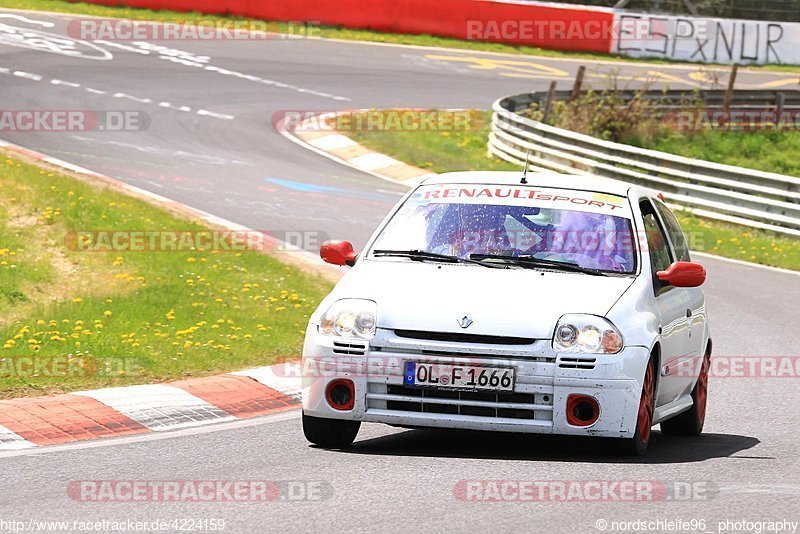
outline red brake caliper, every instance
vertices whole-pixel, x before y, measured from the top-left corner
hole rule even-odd
[[[638,415],[638,429],[642,443],[648,443],[652,425],[654,410],[654,374],[652,365],[648,364],[647,370],[645,376],[643,388]]]

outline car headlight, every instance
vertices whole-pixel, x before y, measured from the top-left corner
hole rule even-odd
[[[343,299],[334,303],[323,315],[320,321],[319,330],[323,335],[371,339],[376,333],[376,305],[374,301],[359,299]]]
[[[570,314],[562,316],[556,327],[552,343],[554,350],[561,352],[615,354],[622,350],[623,342],[620,332],[611,322],[604,318],[597,316],[585,314]]]

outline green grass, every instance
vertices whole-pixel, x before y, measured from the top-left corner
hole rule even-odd
[[[257,251],[231,252],[91,252],[76,250],[67,238],[70,232],[93,230],[202,231],[208,228],[107,188],[90,184],[5,156],[0,159],[0,397],[32,395],[98,387],[153,382],[206,375],[263,365],[300,356],[307,318],[331,287],[330,283]],[[84,362],[85,367],[66,376],[46,376],[46,370],[35,374],[19,365],[27,357]]]
[[[463,170],[485,170],[492,171],[515,170],[520,167],[499,159],[487,157],[487,137],[490,125],[491,113],[472,109],[469,113],[469,120],[462,122],[467,128],[438,131],[401,131],[380,129],[346,132],[352,139],[368,147],[424,169],[439,173]]]
[[[471,111],[468,131],[371,131],[347,132],[348,136],[367,147],[400,160],[438,173],[465,170],[519,170],[519,167],[489,156],[487,152],[487,128],[490,112]],[[684,212],[676,213],[694,250],[771,266],[800,270],[800,239],[700,218]],[[724,163],[743,164],[747,159],[747,150],[758,150],[764,157],[748,165],[769,171],[782,172],[797,168],[799,159],[791,160],[798,155],[797,134],[780,134],[774,146],[768,143],[760,145],[746,136],[763,135],[747,133],[742,147],[723,137],[728,134],[722,133],[714,152],[704,150],[694,153],[699,148],[689,143],[676,145],[685,155],[707,158]],[[649,146],[660,150],[665,147]]]
[[[385,43],[440,47],[500,53],[530,55],[555,58],[622,61],[650,64],[673,64],[682,62],[658,58],[635,58],[611,54],[603,54],[579,52],[569,52],[525,46],[514,46],[496,43],[462,40],[426,35],[411,35],[387,33],[367,30],[358,30],[328,26],[322,26],[314,31],[314,36],[326,38]],[[185,22],[202,17],[203,21],[246,20],[240,17],[234,17],[207,15],[196,12],[184,13],[166,10],[154,10],[117,6],[103,6],[79,2],[70,2],[63,0],[0,0],[0,7],[19,9],[49,11],[97,16],[166,22]],[[766,65],[749,67],[786,72],[800,72],[800,67],[788,65]],[[280,22],[270,28],[271,31],[292,32],[288,24]],[[264,25],[256,23],[253,27],[260,28]]]
[[[676,214],[694,250],[724,257],[793,270],[800,270],[800,239],[760,230],[703,219],[688,213],[678,211]]]
[[[700,131],[695,133],[668,132],[645,142],[637,138],[625,139],[626,143],[645,148],[667,152],[688,157],[760,170],[795,176],[800,176],[800,133],[791,131],[752,132]]]

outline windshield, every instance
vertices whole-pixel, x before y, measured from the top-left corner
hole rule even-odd
[[[376,240],[372,250],[416,250],[468,259],[472,256],[488,255],[510,257],[530,257],[573,264],[589,269],[621,273],[634,273],[636,264],[629,207],[622,197],[592,193],[517,186],[439,186],[420,187],[398,211]]]

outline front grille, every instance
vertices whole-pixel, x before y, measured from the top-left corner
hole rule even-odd
[[[335,354],[350,355],[358,355],[363,356],[366,352],[366,344],[362,343],[348,343],[337,341],[333,341],[333,351]]]
[[[566,357],[562,356],[559,360],[559,367],[565,369],[572,369],[591,370],[595,368],[596,362],[596,358],[584,357]]]
[[[398,337],[414,339],[438,341],[462,343],[492,344],[497,345],[529,345],[537,341],[533,338],[481,335],[458,333],[430,332],[425,331],[405,330],[398,329],[393,331]]]
[[[466,392],[460,391],[412,388],[401,385],[385,385],[373,384],[368,395],[368,407],[379,408],[392,411],[445,414],[499,418],[552,421],[552,395],[546,394],[520,393]]]
[[[521,351],[492,353],[475,350],[481,347],[474,348],[470,351],[461,346],[454,348],[431,346],[435,348],[403,347],[396,346],[386,347],[377,346],[373,344],[370,348],[371,353],[390,353],[406,359],[425,359],[426,357],[461,358],[477,359],[487,361],[493,359],[507,361],[517,361],[551,363],[555,362],[556,356],[552,355],[539,353],[533,348],[529,351]]]

